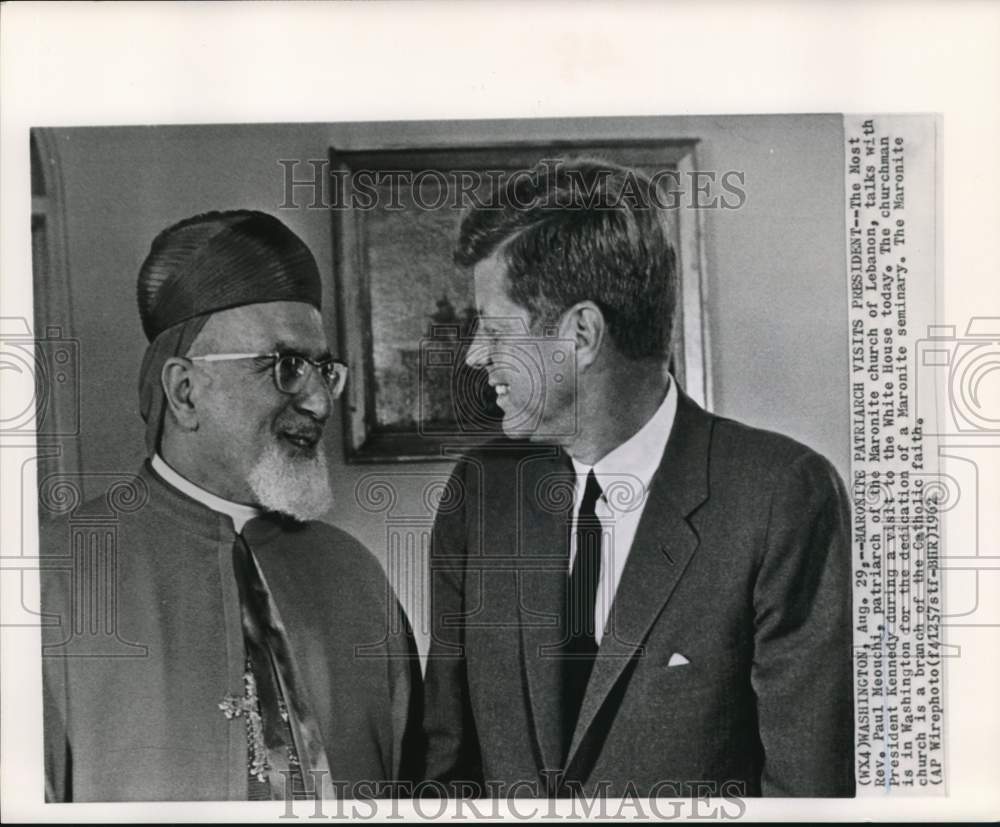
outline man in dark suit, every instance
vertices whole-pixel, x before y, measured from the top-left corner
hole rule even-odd
[[[507,437],[469,454],[456,465],[435,524],[431,557],[432,640],[426,674],[427,773],[460,792],[499,795],[683,795],[850,796],[854,794],[850,512],[845,488],[829,461],[796,441],[707,413],[686,395],[667,369],[676,302],[675,259],[659,194],[646,176],[608,163],[580,160],[540,166],[529,176],[513,177],[488,207],[473,209],[463,221],[456,259],[473,270],[481,320],[467,360],[486,371],[497,394]]]

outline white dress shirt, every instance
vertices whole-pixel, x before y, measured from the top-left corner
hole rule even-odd
[[[201,503],[213,511],[227,515],[232,519],[236,533],[240,533],[245,523],[262,513],[261,509],[220,498],[188,480],[168,465],[159,455],[155,454],[151,461],[152,469],[166,482],[189,497]]]
[[[651,480],[660,464],[676,414],[677,393],[675,380],[671,377],[665,398],[655,413],[639,431],[590,467],[572,458],[576,475],[574,525],[578,517],[588,474],[592,469],[603,493],[596,503],[595,510],[602,527],[600,580],[595,608],[595,638],[600,644],[611,608],[645,505]],[[576,553],[576,530],[571,535],[569,566],[571,572]]]

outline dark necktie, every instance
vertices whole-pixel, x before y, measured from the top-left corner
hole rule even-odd
[[[271,798],[285,798],[284,783],[292,783],[293,794],[303,794],[303,771],[315,770],[328,771],[327,761],[317,726],[305,704],[301,680],[293,661],[289,642],[270,593],[262,578],[251,550],[242,535],[237,535],[233,546],[234,564],[240,599],[242,624],[249,668],[248,679],[255,691],[260,718],[257,727],[251,728],[258,734],[249,736],[250,798],[259,797],[268,786]]]
[[[563,664],[564,755],[568,751],[598,647],[595,630],[595,612],[600,577],[602,528],[596,513],[596,504],[602,493],[592,469],[588,474],[584,493],[576,523],[576,552],[569,580],[569,591],[567,605],[567,649]]]

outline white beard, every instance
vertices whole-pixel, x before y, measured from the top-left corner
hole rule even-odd
[[[332,499],[325,453],[319,448],[312,457],[289,456],[278,443],[272,442],[259,459],[250,472],[248,482],[260,506],[267,510],[277,512],[302,521],[317,519],[331,507]]]

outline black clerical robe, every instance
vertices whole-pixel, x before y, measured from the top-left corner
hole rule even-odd
[[[103,497],[41,524],[45,722],[46,796],[49,801],[182,800],[240,800],[248,797],[248,742],[245,718],[224,715],[225,699],[243,696],[246,655],[233,562],[234,527],[230,518],[213,511],[166,484],[147,464],[129,486],[115,486]],[[242,533],[274,598],[303,685],[304,703],[319,728],[330,769],[330,784],[339,786],[339,795],[370,795],[374,785],[419,774],[420,670],[410,628],[377,560],[351,536],[322,522],[296,523],[266,515],[246,523]]]

